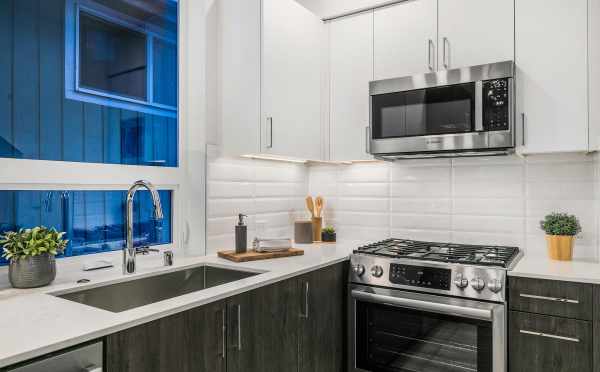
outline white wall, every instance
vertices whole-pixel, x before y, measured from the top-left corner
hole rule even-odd
[[[296,1],[322,18],[326,18],[358,10],[370,8],[392,2],[389,0],[296,0]]]
[[[563,211],[575,214],[579,217],[584,230],[577,242],[575,256],[598,260],[598,219],[599,163],[593,156],[581,154],[562,154],[564,155],[532,156],[524,160],[517,157],[504,157],[402,161],[394,163],[357,164],[349,166],[318,166],[309,168],[309,190],[311,194],[323,194],[326,200],[325,221],[336,225],[341,240],[380,240],[390,236],[422,240],[463,243],[513,245],[525,248],[529,254],[545,255],[544,235],[538,225],[544,215],[553,211]]]

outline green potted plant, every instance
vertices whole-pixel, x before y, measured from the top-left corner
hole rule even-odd
[[[325,242],[336,242],[336,231],[334,227],[332,226],[327,226],[329,227],[325,227],[322,231],[322,241]]]
[[[65,233],[61,232],[41,226],[30,229],[20,229],[18,232],[10,231],[0,236],[0,244],[3,248],[3,257],[9,260],[9,278],[12,286],[16,288],[32,288],[44,286],[49,284],[56,278],[56,269],[55,256],[63,252],[69,241],[62,238]]]
[[[575,238],[582,230],[579,221],[576,216],[563,213],[551,213],[544,218],[540,223],[541,228],[544,232],[545,230],[548,249],[548,253],[551,259],[555,260],[568,261],[572,260],[573,249]]]

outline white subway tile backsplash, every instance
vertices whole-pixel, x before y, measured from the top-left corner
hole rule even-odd
[[[393,183],[391,187],[391,196],[401,198],[446,198],[450,197],[451,191],[450,182],[399,182],[397,183]]]
[[[539,227],[539,220],[549,213],[556,211],[568,212],[578,216],[584,230],[577,242],[576,256],[597,259],[600,223],[600,162],[598,157],[581,154],[532,155],[523,160],[519,156],[416,160],[334,167],[316,166],[309,169],[310,192],[327,189],[330,194],[337,188],[337,194],[329,196],[335,201],[335,210],[331,210],[339,231],[356,237],[362,231],[372,235],[375,224],[381,224],[379,232],[389,234],[373,237],[377,240],[392,236],[431,241],[452,241],[457,243],[515,245],[537,254],[546,254],[544,234]],[[368,216],[374,216],[365,227],[357,230],[357,224]],[[389,183],[389,203],[385,202],[383,183]]]
[[[367,197],[383,197],[387,198],[389,194],[389,183],[342,183],[338,185],[338,196],[343,197],[358,197],[362,196]]]
[[[392,229],[430,230],[442,230],[447,231],[451,229],[451,215],[442,215],[410,214],[392,214],[391,219],[391,225]]]
[[[457,198],[453,200],[452,213],[456,215],[489,216],[517,217],[521,217],[525,215],[525,199],[487,199],[465,198]]]
[[[451,199],[434,199],[398,198],[391,198],[391,209],[393,213],[406,213],[435,214],[451,214],[452,204]]]
[[[249,214],[249,229],[254,236],[257,221],[263,221],[266,233],[273,236],[292,236],[294,220],[309,218],[304,199],[308,195],[325,197],[324,223],[336,225],[339,241],[374,241],[393,236],[421,240],[479,244],[515,245],[524,248],[530,254],[547,255],[544,234],[539,228],[539,220],[548,213],[558,211],[575,214],[580,218],[583,232],[576,243],[575,257],[597,259],[600,223],[600,162],[598,157],[580,154],[533,155],[521,160],[518,156],[459,159],[438,159],[399,161],[394,163],[362,163],[350,165],[305,165],[242,159],[213,159],[208,166],[207,239],[210,252],[232,247],[237,213]]]

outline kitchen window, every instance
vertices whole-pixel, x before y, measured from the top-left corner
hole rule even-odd
[[[148,10],[140,8],[133,12],[127,1],[110,2],[106,0],[67,0],[66,10],[65,57],[65,78],[66,96],[71,99],[168,117],[177,117],[177,48],[176,9],[177,2],[170,0],[148,2]],[[164,13],[163,17],[156,17],[157,8]]]

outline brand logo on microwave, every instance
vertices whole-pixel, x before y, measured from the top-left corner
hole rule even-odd
[[[426,142],[427,145],[441,144],[442,142],[442,140],[440,139],[427,139]]]

